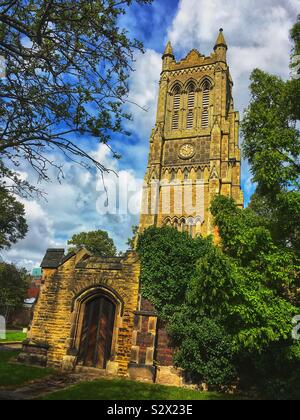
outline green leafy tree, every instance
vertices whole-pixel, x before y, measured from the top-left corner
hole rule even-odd
[[[275,241],[300,253],[300,141],[299,125],[300,117],[300,77],[295,77],[290,80],[286,81],[257,69],[251,74],[251,92],[252,98],[242,123],[242,129],[244,136],[243,151],[245,157],[249,160],[253,177],[253,181],[257,183],[257,189],[250,206],[257,214],[263,216],[265,224],[270,230]],[[300,22],[300,17],[291,32],[291,37],[295,44],[293,54],[299,56]]]
[[[23,270],[19,271],[14,265],[4,263],[0,263],[0,314],[9,320],[9,316],[13,311],[22,307],[26,295],[26,291],[28,286],[28,280],[26,275],[25,277]]]
[[[288,82],[289,94],[291,101],[293,113],[293,120],[300,120],[300,81],[299,83],[300,77],[300,15],[299,15],[296,23],[291,31],[291,38],[294,44],[294,47],[292,53],[291,67],[293,75],[293,79]]]
[[[299,177],[300,165],[299,158],[300,152],[299,133],[292,118],[292,105],[290,101],[287,83],[278,77],[263,72],[257,69],[251,75],[251,88],[252,99],[249,107],[246,111],[242,126],[243,130],[244,138],[243,148],[245,157],[249,159],[253,176],[253,180],[258,183],[258,190],[261,194],[275,196],[280,192],[288,189],[299,190]]]
[[[290,339],[292,327],[292,319],[298,312],[296,307],[278,293],[275,288],[266,281],[265,272],[250,264],[246,269],[232,258],[222,253],[220,249],[215,248],[201,258],[197,264],[195,275],[189,285],[188,304],[192,304],[201,309],[206,316],[212,319],[219,319],[221,324],[232,337],[232,344],[237,355],[248,353],[259,354],[263,352],[274,342],[283,342]]]
[[[210,385],[219,386],[232,382],[234,373],[251,372],[251,368],[265,353],[291,347],[292,318],[299,312],[295,305],[297,284],[299,277],[299,268],[295,254],[288,249],[279,248],[273,241],[270,233],[264,226],[260,226],[256,216],[251,210],[240,210],[232,199],[220,196],[214,199],[212,210],[222,241],[222,247],[215,247],[210,239],[198,238],[194,239],[171,228],[149,228],[139,237],[138,250],[141,258],[142,268],[141,278],[143,295],[153,303],[162,318],[167,321],[168,329],[176,349],[175,358],[177,365],[186,369],[193,377],[207,381]],[[210,343],[206,334],[200,328],[202,319],[207,320],[205,325],[212,334]],[[212,343],[216,343],[221,338],[219,346],[212,347]],[[224,345],[229,350],[223,353]]]
[[[72,160],[87,168],[96,166],[101,172],[109,170],[101,163],[97,161],[84,147],[84,142],[91,136],[100,142],[108,145],[112,133],[127,133],[122,127],[122,121],[131,117],[123,111],[123,105],[128,99],[128,87],[127,80],[132,67],[134,52],[142,50],[142,45],[119,26],[119,19],[133,3],[144,4],[151,3],[152,0],[106,0],[102,1],[70,0],[59,1],[47,0],[9,0],[0,3],[0,54],[6,58],[6,77],[0,79],[0,127],[0,154],[3,175],[13,172],[14,187],[18,190],[28,191],[28,184],[20,179],[17,171],[8,171],[6,163],[12,163],[11,167],[19,166],[24,159],[37,172],[39,179],[49,180],[47,169],[48,165],[56,166],[59,177],[62,173],[58,158],[53,159],[52,154],[60,152]]]
[[[15,243],[19,240],[24,238],[28,230],[28,227],[25,218],[25,210],[23,204],[17,201],[14,196],[10,194],[4,189],[0,187],[0,249],[12,247],[10,246]]]
[[[293,53],[296,55],[299,55],[300,53],[300,15],[299,15],[296,22],[291,31],[291,37],[294,43],[294,49]]]
[[[75,252],[84,247],[95,256],[104,257],[116,256],[117,251],[113,241],[109,236],[107,232],[100,230],[97,231],[85,232],[73,235],[72,239],[68,241],[69,248],[69,252]]]
[[[154,304],[164,320],[169,319],[173,314],[175,309],[184,304],[188,284],[194,272],[196,262],[201,256],[205,248],[210,245],[210,240],[205,240],[201,238],[193,239],[186,233],[182,234],[175,229],[168,227],[158,229],[154,227],[149,227],[139,238],[137,248],[141,261],[141,283],[143,296]]]
[[[159,317],[167,322],[167,328],[175,350],[174,363],[184,369],[193,381],[206,382],[213,386],[225,385],[233,380],[236,372],[233,362],[233,344],[231,338],[226,332],[220,323],[212,318],[206,317],[201,305],[192,300],[188,300],[187,293],[190,288],[191,279],[195,277],[197,261],[214,249],[211,238],[204,239],[200,237],[194,239],[186,233],[180,233],[175,229],[168,227],[161,228],[149,227],[138,238],[137,250],[141,260],[141,281],[143,297],[152,302],[159,313]]]
[[[216,249],[213,244],[211,238],[204,239],[200,237],[194,239],[186,233],[181,233],[170,227],[160,228],[150,227],[139,236],[137,249],[141,260],[141,273],[142,295],[153,303],[161,319],[167,321],[167,327],[175,352],[174,363],[185,370],[193,381],[206,382],[213,386],[225,385],[234,379],[236,370],[233,361],[233,341],[222,325],[212,314],[211,307],[209,314],[205,312],[202,298],[195,299],[191,289],[196,273],[197,261],[202,261],[207,254],[213,253]],[[218,267],[218,259],[213,265],[205,266],[209,273],[212,269],[220,278],[224,277],[224,266]],[[223,303],[219,298],[219,306]],[[228,272],[230,267],[225,267]]]
[[[198,311],[194,311],[191,306],[186,306],[181,312],[176,313],[169,325],[168,332],[172,338],[173,344],[176,349],[174,360],[175,364],[186,371],[193,383],[206,383],[212,386],[221,386],[231,385],[236,381],[237,373],[234,363],[234,350],[231,336],[226,331],[222,325],[212,318],[207,317]]]

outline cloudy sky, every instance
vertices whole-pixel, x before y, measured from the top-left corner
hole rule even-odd
[[[186,56],[189,50],[196,48],[203,54],[209,55],[212,51],[219,28],[223,26],[226,39],[229,46],[228,59],[235,85],[234,89],[235,105],[242,114],[249,101],[249,75],[256,66],[285,78],[289,78],[289,57],[291,49],[289,31],[300,12],[300,0],[155,0],[151,6],[133,6],[122,19],[121,24],[128,29],[131,35],[143,41],[146,51],[144,55],[138,54],[134,65],[135,69],[130,78],[130,100],[145,108],[147,112],[136,106],[128,105],[129,110],[133,115],[134,121],[128,125],[133,135],[129,138],[116,137],[112,146],[123,156],[119,162],[114,161],[105,146],[96,146],[94,142],[90,143],[90,152],[102,162],[119,173],[119,180],[129,180],[131,185],[130,200],[131,214],[127,215],[122,211],[108,216],[102,213],[105,196],[99,174],[87,172],[66,161],[64,167],[65,178],[61,184],[54,182],[40,186],[47,192],[47,200],[38,200],[24,201],[30,230],[26,238],[15,246],[8,252],[2,253],[2,257],[21,266],[29,268],[39,265],[45,250],[50,247],[66,247],[66,242],[74,233],[98,229],[107,230],[120,250],[126,250],[126,240],[131,234],[131,226],[138,223],[139,190],[147,164],[149,137],[155,121],[157,95],[161,66],[161,56],[167,41],[171,39],[177,60]],[[243,186],[247,202],[254,189],[246,161],[243,166]],[[28,168],[24,167],[24,176],[33,181],[34,177]],[[111,175],[107,181],[109,186],[112,180]],[[120,188],[122,199],[125,191]]]

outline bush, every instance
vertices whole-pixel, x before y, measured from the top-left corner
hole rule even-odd
[[[232,343],[232,339],[220,325],[214,320],[205,317],[196,319],[191,319],[187,310],[185,313],[177,314],[171,322],[169,326],[169,331],[176,349],[174,360],[176,365],[184,369],[190,376],[193,383],[206,383],[213,387],[219,387],[232,384],[235,380],[237,374],[234,365],[234,356]]]
[[[167,320],[173,315],[177,308],[184,304],[187,289],[190,279],[194,274],[196,261],[204,254],[207,247],[211,247],[211,240],[200,238],[193,239],[186,233],[181,233],[174,229],[169,227],[159,229],[154,227],[149,227],[139,238],[137,248],[141,261],[141,281],[143,297],[151,301],[158,311],[162,320]]]

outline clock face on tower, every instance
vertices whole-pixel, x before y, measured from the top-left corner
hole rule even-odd
[[[192,158],[195,152],[194,148],[192,144],[186,144],[182,146],[179,151],[179,156],[183,159],[188,159]]]

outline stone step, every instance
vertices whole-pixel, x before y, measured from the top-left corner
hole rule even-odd
[[[103,377],[107,376],[106,370],[97,368],[83,366],[77,365],[74,372],[79,373],[92,376],[97,378],[98,377]]]

